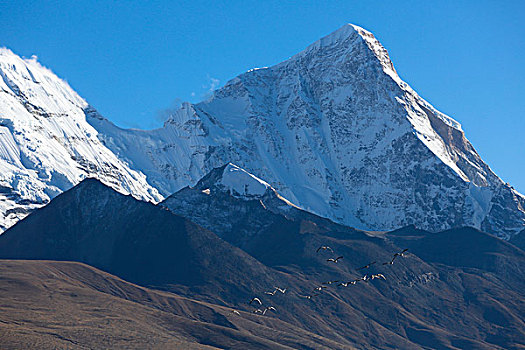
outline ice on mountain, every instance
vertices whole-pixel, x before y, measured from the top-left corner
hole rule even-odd
[[[239,195],[257,196],[271,184],[282,196],[308,210],[341,223],[364,229],[387,230],[410,224],[435,231],[469,224],[508,239],[525,227],[525,198],[509,187],[485,164],[465,136],[458,122],[435,109],[399,77],[385,49],[371,33],[357,26],[346,25],[283,62],[268,68],[250,70],[229,81],[205,101],[195,104],[186,103],[173,113],[162,128],[148,131],[120,129],[102,117],[66,84],[36,62],[24,61],[6,50],[0,51],[0,125],[9,129],[20,152],[22,168],[18,166],[7,172],[3,182],[11,184],[16,174],[38,195],[36,207],[50,198],[49,193],[63,190],[83,176],[95,173],[116,188],[142,198],[154,201],[195,183],[212,170],[229,162],[245,170],[230,169],[224,186]],[[0,155],[15,161],[17,154],[6,133]],[[4,161],[0,166],[10,169],[15,164]],[[246,173],[264,181],[255,181]]]

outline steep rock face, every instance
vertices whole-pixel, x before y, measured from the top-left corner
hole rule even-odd
[[[65,83],[33,59],[22,59],[8,50],[0,47],[0,233],[25,216],[28,212],[49,202],[54,196],[68,189],[87,177],[95,177],[122,193],[132,194],[138,198],[150,201],[157,201],[162,199],[157,190],[147,184],[145,175],[131,169],[98,140],[96,130],[86,122],[85,109],[89,108],[86,102]]]
[[[186,103],[159,129],[147,132],[120,129],[96,114],[87,120],[99,131],[98,137],[123,160],[146,174],[148,180],[165,196],[199,180],[202,176],[214,168],[231,161],[271,184],[285,197],[307,210],[341,223],[363,229],[386,230],[415,223],[420,227],[435,231],[465,225],[477,227],[507,239],[523,229],[525,222],[525,198],[499,179],[481,159],[464,135],[459,123],[436,110],[399,78],[386,51],[370,32],[356,26],[347,25],[316,42],[300,53],[273,67],[251,70],[233,79],[206,101],[193,105]]]

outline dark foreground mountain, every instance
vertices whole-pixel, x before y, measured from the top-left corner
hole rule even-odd
[[[263,315],[252,315],[265,324],[277,320],[333,341],[332,348],[395,348],[480,349],[519,348],[525,345],[523,265],[525,259],[523,251],[492,236],[476,230],[462,229],[433,234],[410,227],[386,234],[360,231],[336,224],[308,213],[289,215],[270,210],[270,203],[258,199],[216,192],[217,196],[205,193],[194,203],[186,198],[187,209],[200,213],[207,200],[232,210],[210,211],[208,221],[212,223],[237,214],[238,220],[231,230],[246,234],[254,227],[252,239],[245,239],[223,228],[222,239],[213,233],[160,207],[121,195],[93,180],[88,180],[53,200],[49,205],[33,213],[0,236],[0,258],[71,260],[87,262],[119,276],[141,284],[172,291],[182,296],[251,312],[256,308],[246,303],[253,297],[259,297],[264,306],[274,306],[276,310]],[[379,273],[387,277],[340,286],[338,282],[323,285],[321,294],[307,299],[324,282],[336,280],[346,282]],[[410,254],[396,259],[394,264],[382,265],[407,246]],[[274,290],[275,286],[287,289],[286,293],[264,294]],[[316,250],[322,245],[330,246],[334,252]],[[337,263],[326,261],[337,256],[344,256]],[[282,330],[279,336],[288,339],[287,330]],[[356,269],[376,261],[369,269]],[[255,204],[258,208],[255,216],[250,215]]]
[[[125,196],[113,190],[94,179],[87,179],[72,189],[61,194],[47,206],[36,211],[0,236],[0,257],[11,259],[31,259],[79,261],[112,273],[127,280],[144,285],[166,285],[173,282],[191,289],[193,293],[204,295],[203,285],[210,284],[217,287],[212,291],[214,298],[227,289],[231,298],[233,293],[245,297],[252,291],[269,284],[276,284],[280,282],[269,269],[241,250],[230,245],[211,232],[183,218],[152,204],[136,200],[130,196]]]

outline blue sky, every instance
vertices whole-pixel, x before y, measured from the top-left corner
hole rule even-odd
[[[27,1],[0,1],[0,44],[23,56],[37,55],[40,61],[64,79],[106,117],[122,127],[154,128],[162,124],[166,109],[172,108],[182,101],[197,102],[208,95],[209,91],[250,68],[273,65],[304,49],[308,44],[350,22],[372,31],[388,50],[398,72],[417,92],[440,110],[461,122],[468,138],[474,145],[482,157],[498,175],[525,194],[525,54],[525,27],[522,17],[525,12],[525,1],[281,1],[147,1]]]

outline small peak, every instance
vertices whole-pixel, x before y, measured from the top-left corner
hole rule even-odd
[[[299,209],[300,208],[279,194],[271,185],[252,174],[232,163],[228,163],[224,168],[220,185],[227,189],[232,196],[248,199],[259,199],[262,206],[266,208],[261,199],[275,198],[280,202],[281,209],[293,207]]]
[[[358,26],[348,23],[326,36],[321,39],[321,40],[330,41],[338,41],[343,40],[355,34],[355,33],[359,33],[360,30],[364,30],[364,29]]]
[[[399,78],[387,51],[373,34],[373,33],[359,26],[350,23],[345,25],[321,40],[324,40],[334,42],[341,41],[346,38],[355,33],[364,41],[367,46],[374,54],[380,62],[383,67],[384,71],[397,81]]]
[[[193,105],[189,102],[182,102],[180,110],[181,109],[193,109]]]
[[[198,182],[194,188],[202,191],[213,192],[217,190],[228,193],[233,196],[247,198],[262,197],[268,190],[275,191],[268,183],[251,174],[240,167],[232,163],[228,163],[220,167],[215,168],[206,175]]]
[[[397,82],[401,82],[401,81],[394,68],[393,64],[390,59],[387,51],[375,37],[371,32],[359,26],[352,24],[346,24],[335,31],[318,40],[306,48],[305,50],[290,58],[290,60],[321,49],[330,48],[338,48],[342,53],[353,48],[357,45],[365,44],[362,48],[366,48],[372,52],[382,66],[385,73],[389,75]],[[280,64],[284,64],[288,61],[286,61]]]
[[[78,183],[76,186],[72,187],[72,189],[79,188],[108,188],[109,190],[109,187],[102,183],[98,178],[90,176],[88,176]]]
[[[329,46],[331,46],[345,42],[354,35],[357,38],[358,29],[362,28],[349,24],[347,24],[333,32],[323,37],[307,47],[303,52],[309,52],[309,51]]]
[[[197,191],[206,196],[214,197],[218,195],[227,195],[235,198],[249,201],[256,200],[266,209],[269,205],[281,211],[285,211],[291,208],[302,209],[279,194],[271,185],[233,163],[227,163],[222,166],[213,169],[202,178],[198,182],[195,186],[186,188],[172,195],[165,200],[169,202],[178,196],[180,192],[190,190]]]
[[[359,35],[365,42],[369,48],[374,54],[383,66],[384,71],[399,83],[400,81],[399,77],[389,56],[388,52],[371,32],[360,27],[355,25],[350,24]]]
[[[357,34],[362,38],[368,40],[365,38],[371,38],[375,39],[374,35],[369,31],[359,26],[349,23],[348,23],[331,33],[327,35],[319,40],[326,44],[331,43],[341,42],[350,37]]]
[[[249,173],[245,170],[232,163],[228,163],[225,167],[223,171],[222,177],[219,183],[223,186],[233,195],[239,195],[245,197],[259,197],[265,194],[267,190],[272,188],[269,184],[253,175]]]
[[[116,188],[114,183],[109,183],[104,180],[91,175],[86,177],[77,184],[68,190],[63,193],[74,193],[78,196],[98,197],[101,198],[102,194],[112,196],[118,196],[116,197],[126,196],[133,197],[130,193],[126,191],[121,191]]]
[[[192,188],[197,189],[202,191],[207,189],[208,190],[212,187],[216,186],[222,177],[224,170],[228,165],[230,163],[228,163],[221,166],[213,169],[200,179],[194,187]]]

